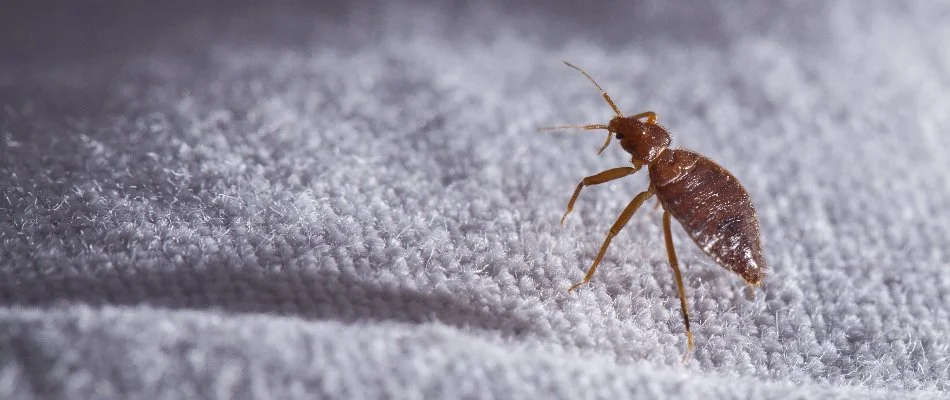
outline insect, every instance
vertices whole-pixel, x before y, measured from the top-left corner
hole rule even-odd
[[[707,157],[685,149],[670,148],[671,138],[667,130],[657,123],[657,114],[649,111],[630,116],[624,116],[611,98],[587,72],[565,61],[568,66],[579,71],[595,85],[616,115],[606,124],[568,125],[538,129],[551,130],[577,128],[587,130],[607,130],[607,137],[597,154],[601,154],[609,145],[612,138],[616,138],[624,150],[630,153],[633,166],[613,168],[584,178],[577,186],[561,219],[562,227],[584,187],[608,182],[628,176],[647,166],[649,174],[649,187],[634,197],[610,229],[593,263],[582,280],[569,288],[569,292],[590,281],[611,242],[645,201],[655,195],[663,209],[663,227],[668,258],[676,282],[687,339],[687,349],[683,359],[694,347],[682,277],[673,245],[671,230],[671,216],[677,219],[698,246],[721,266],[736,273],[751,287],[759,286],[766,275],[767,265],[762,250],[757,216],[747,192],[733,175]]]

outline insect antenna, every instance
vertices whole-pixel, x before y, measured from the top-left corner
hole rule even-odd
[[[593,83],[601,92],[603,97],[606,101],[611,107],[618,117],[622,117],[623,115],[612,99],[607,93],[587,72],[580,68],[566,61],[563,61],[566,65],[579,71]]]
[[[584,70],[566,61],[563,61],[566,65],[579,71],[593,83],[600,91],[603,97],[619,118],[623,116],[621,112],[607,92]],[[591,130],[604,129],[609,131],[608,125],[602,124],[590,124],[588,125],[567,125],[545,128],[539,128],[538,131],[542,131],[575,128],[580,129]],[[597,152],[598,156],[609,146],[612,135],[612,133],[608,132],[604,143]]]
[[[546,127],[537,128],[538,131],[547,131],[569,129],[580,129],[589,130],[608,129],[608,126],[605,124],[588,124],[586,125],[562,125],[558,126]]]
[[[537,128],[537,132],[546,131],[568,129],[600,130],[599,129],[609,130],[608,125],[604,124],[590,124],[586,125],[564,125],[558,126]],[[605,142],[600,148],[597,153],[599,156],[608,146],[613,133],[608,132]]]

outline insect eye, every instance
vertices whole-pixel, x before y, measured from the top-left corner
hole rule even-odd
[[[623,134],[618,132],[617,134],[616,132],[616,139],[621,140],[625,137],[624,136]]]

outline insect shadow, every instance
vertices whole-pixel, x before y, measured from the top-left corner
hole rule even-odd
[[[47,306],[76,303],[119,306],[138,305],[175,309],[197,309],[218,310],[231,313],[261,313],[348,322],[365,321],[394,321],[406,323],[438,322],[458,327],[498,331],[505,335],[520,335],[532,330],[534,326],[528,319],[494,306],[491,311],[472,296],[402,286],[402,282],[382,282],[368,278],[372,271],[340,271],[294,260],[310,247],[305,238],[287,237],[288,245],[294,250],[290,255],[274,250],[261,250],[256,260],[245,260],[227,252],[191,253],[182,248],[183,260],[169,264],[162,254],[151,254],[162,259],[122,260],[132,238],[127,230],[101,231],[95,223],[86,223],[84,219],[67,217],[81,211],[107,220],[118,217],[105,215],[105,211],[84,206],[80,200],[65,203],[58,215],[61,227],[36,234],[40,242],[58,242],[64,257],[51,272],[42,274],[34,272],[41,267],[21,263],[20,271],[0,280],[0,305]],[[214,201],[214,188],[231,178],[217,174],[197,175],[184,182],[173,181],[167,169],[147,167],[147,163],[138,163],[131,172],[114,178],[115,188],[133,198],[151,195],[152,212],[163,215],[173,213],[184,215],[182,222],[205,226],[212,222],[192,219],[182,210],[200,210],[199,216],[216,216],[221,209]],[[83,243],[94,243],[110,255],[117,267],[106,270],[91,270],[85,265],[87,258]],[[60,193],[68,189],[53,185],[43,189],[47,193]],[[264,266],[282,265],[283,269],[264,271]],[[369,255],[351,252],[350,257],[365,258]],[[128,218],[144,218],[135,213]],[[86,230],[85,236],[73,233]],[[87,271],[83,275],[72,271]]]
[[[488,310],[461,296],[368,281],[356,275],[325,270],[269,272],[255,272],[228,266],[223,261],[200,270],[190,267],[173,268],[165,271],[100,272],[87,275],[38,278],[0,284],[0,303],[7,305],[36,306],[50,306],[79,303],[97,306],[108,305],[117,306],[140,305],[173,309],[219,310],[230,313],[260,313],[347,322],[370,321],[394,321],[406,323],[422,323],[437,322],[463,328],[498,331],[511,336],[521,335],[533,330],[533,325],[525,318],[504,311]]]
[[[187,129],[186,123],[172,118],[159,120],[163,134],[132,136],[127,132],[145,132],[136,126],[113,130],[74,128],[89,134],[64,137],[26,129],[16,138],[23,141],[22,151],[0,161],[0,165],[17,165],[19,174],[0,178],[12,188],[39,181],[39,188],[31,193],[0,200],[14,211],[0,214],[0,225],[26,219],[14,217],[37,214],[49,221],[31,237],[37,246],[48,245],[62,251],[44,265],[30,259],[25,247],[10,250],[13,257],[23,260],[0,280],[0,305],[47,306],[76,303],[121,306],[138,305],[174,309],[218,310],[229,313],[260,313],[349,322],[366,321],[393,321],[407,323],[438,323],[465,328],[497,331],[505,335],[520,335],[537,329],[530,319],[498,306],[488,306],[473,289],[470,295],[403,286],[403,282],[383,282],[370,278],[374,271],[329,269],[317,261],[306,264],[296,259],[312,248],[309,239],[291,236],[284,238],[290,251],[258,249],[255,259],[245,260],[228,251],[200,252],[172,246],[170,254],[153,248],[128,259],[143,243],[141,227],[154,227],[159,224],[155,217],[172,215],[175,222],[195,229],[222,229],[249,212],[240,206],[230,207],[217,201],[222,193],[244,181],[225,170],[193,168],[204,160],[200,154],[180,155],[175,140],[187,141],[178,133]],[[99,186],[107,208],[85,196],[92,186]],[[89,264],[100,265],[101,255],[107,256],[115,268],[89,268]],[[353,250],[349,256],[359,260],[369,259],[368,250]],[[270,225],[280,223],[281,214],[267,214]],[[75,109],[78,120],[85,121],[89,110]],[[131,228],[121,227],[119,221],[135,222]],[[181,261],[169,262],[169,256],[182,257]],[[279,271],[264,269],[272,266],[283,266]],[[47,199],[64,199],[68,201],[50,203]],[[216,241],[212,236],[200,236],[203,240]],[[175,170],[191,171],[184,177]],[[58,156],[42,157],[44,151]],[[90,254],[89,248],[96,248],[97,255]],[[248,241],[253,234],[238,239]]]

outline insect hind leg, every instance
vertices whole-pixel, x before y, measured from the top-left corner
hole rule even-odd
[[[682,361],[685,363],[688,354],[694,347],[693,339],[691,331],[686,297],[681,273],[679,269],[678,262],[672,240],[670,212],[664,210],[663,219],[663,226],[666,246],[670,265],[673,271],[676,282],[681,305],[681,309],[687,336],[687,349],[683,356]]]

